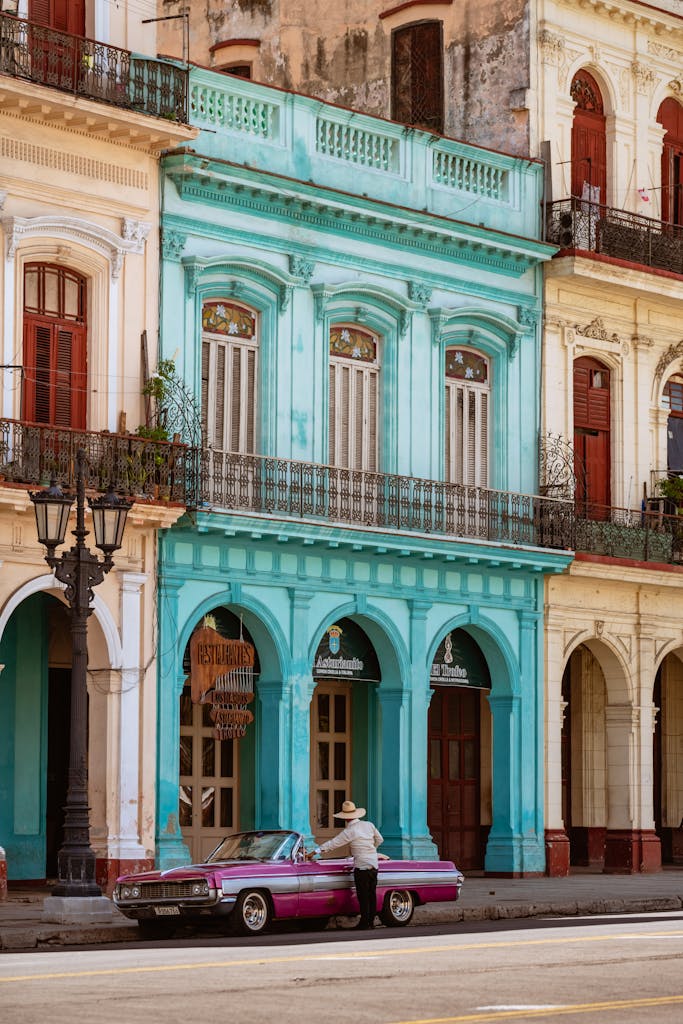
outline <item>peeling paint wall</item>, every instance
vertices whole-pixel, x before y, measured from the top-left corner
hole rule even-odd
[[[339,0],[335,4],[285,0],[197,0],[190,4],[190,58],[195,63],[217,69],[231,62],[231,54],[251,63],[254,80],[315,96],[378,116],[391,117],[391,38],[393,30],[425,19],[443,22],[444,56],[445,134],[523,156],[529,152],[528,112],[525,105],[529,82],[529,0],[459,0],[451,5],[435,3],[409,7],[381,19],[393,6],[385,0]],[[159,52],[179,56],[183,53],[181,21],[159,22]],[[159,16],[177,14],[187,3],[181,0],[160,0]],[[247,59],[236,41],[259,41],[259,46],[250,45]],[[211,48],[235,39],[235,47]]]

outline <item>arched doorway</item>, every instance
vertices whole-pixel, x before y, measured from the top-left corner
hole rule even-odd
[[[215,724],[211,717],[212,705],[209,700],[192,700],[190,644],[188,643],[182,665],[188,677],[180,697],[180,741],[178,822],[183,839],[189,849],[193,862],[203,861],[225,835],[254,827],[255,723],[248,725],[244,738],[220,739],[215,736]],[[202,623],[216,630],[222,638],[232,640],[243,639],[254,647],[254,681],[258,680],[260,669],[257,649],[249,632],[233,612],[223,607],[218,607],[203,618]],[[249,708],[255,714],[257,701],[250,701]]]
[[[573,382],[574,451],[575,455],[576,501],[578,514],[588,519],[599,519],[608,517],[611,500],[610,480],[611,476],[611,447],[610,370],[598,361],[589,357],[580,357],[574,361]]]
[[[662,220],[678,225],[683,224],[683,108],[673,97],[668,97],[661,103],[657,116],[657,120],[665,130],[663,144],[661,166],[662,188]]]
[[[586,70],[582,69],[575,74],[571,84],[570,94],[576,105],[572,125],[571,152],[571,192],[572,196],[591,203],[606,204],[606,139],[604,106],[600,89],[594,78]]]
[[[489,669],[481,649],[465,630],[459,629],[447,634],[437,650],[430,673],[432,693],[428,719],[428,826],[441,858],[454,861],[462,870],[479,870],[483,868],[488,826],[483,823],[482,804],[490,805],[490,714],[486,700],[491,684]]]
[[[3,667],[0,683],[0,827],[12,879],[37,880],[57,877],[57,853],[62,843],[68,772],[70,729],[71,640],[69,610],[60,600],[48,594],[39,593],[28,596],[10,616],[0,642],[0,657]]]
[[[683,779],[680,768],[681,758],[683,754],[683,664],[678,657],[670,655],[665,658],[656,675],[653,697],[656,712],[653,755],[654,807],[655,830],[661,841],[662,863],[683,865]]]
[[[310,726],[311,733],[310,792],[311,830],[317,843],[332,837],[340,827],[334,816],[345,800],[351,799],[366,806],[369,802],[369,777],[371,753],[375,747],[377,687],[381,680],[378,658],[371,642],[364,630],[351,619],[341,618],[325,631],[315,654],[312,672],[315,684],[311,705]]]

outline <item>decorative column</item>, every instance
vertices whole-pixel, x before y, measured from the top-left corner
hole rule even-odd
[[[282,786],[283,797],[282,812],[290,827],[301,832],[311,842],[313,837],[310,816],[310,708],[314,685],[309,657],[309,617],[310,603],[313,597],[312,592],[291,588],[290,593],[290,628],[292,661],[288,680],[284,690],[287,710],[287,716],[284,731],[289,759],[284,759]]]
[[[605,873],[633,873],[659,871],[661,867],[660,841],[652,827],[645,829],[641,827],[640,801],[641,791],[647,784],[652,791],[652,770],[644,777],[637,753],[641,748],[643,726],[648,734],[648,746],[652,750],[653,706],[644,709],[629,705],[608,705],[606,710],[608,793],[608,815],[605,845]],[[650,798],[650,812],[648,821],[652,819]]]
[[[546,746],[545,753],[545,837],[546,871],[549,876],[562,877],[569,874],[570,860],[570,845],[563,818],[562,803],[562,733],[567,704],[562,698],[562,678],[563,672],[562,629],[546,624],[545,711]]]
[[[142,604],[143,586],[147,581],[147,574],[124,572],[120,574],[121,584],[121,630],[123,666],[121,672],[121,687],[119,713],[119,759],[120,781],[119,787],[120,805],[119,831],[115,849],[110,848],[110,853],[118,862],[118,874],[151,867],[141,840],[141,809],[139,801],[140,786],[140,722],[141,686],[143,670],[140,663],[141,637],[144,622]]]
[[[285,808],[286,803],[284,781],[288,773],[287,752],[290,748],[290,718],[288,709],[290,690],[281,680],[269,681],[258,680],[257,689],[259,705],[258,721],[256,828],[289,828],[290,824]]]
[[[184,683],[181,656],[177,649],[177,632],[173,624],[178,622],[180,583],[160,578],[158,582],[159,610],[157,748],[157,825],[156,856],[157,866],[162,869],[189,863],[190,854],[181,834],[179,822],[180,700]]]
[[[410,753],[408,758],[400,756],[399,767],[405,763],[408,775],[400,781],[405,788],[407,814],[403,839],[406,858],[431,860],[438,857],[438,850],[429,832],[427,816],[428,756],[428,713],[432,693],[429,683],[430,667],[427,662],[427,639],[426,622],[431,602],[414,600],[410,604],[411,615],[410,632],[411,673],[405,707],[407,739]]]

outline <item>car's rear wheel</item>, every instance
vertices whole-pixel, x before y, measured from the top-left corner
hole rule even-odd
[[[138,919],[138,929],[142,938],[147,939],[159,939],[168,938],[172,936],[175,927],[169,922],[155,919]]]
[[[379,917],[387,927],[402,927],[407,925],[413,917],[415,905],[412,893],[407,890],[391,890],[386,893],[382,910]]]
[[[265,893],[257,890],[246,890],[239,895],[231,917],[234,930],[243,935],[253,935],[260,934],[266,931],[271,921],[272,915],[269,898]]]

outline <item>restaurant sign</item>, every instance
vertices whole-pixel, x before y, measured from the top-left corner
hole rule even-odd
[[[243,640],[226,639],[216,630],[206,625],[193,632],[190,642],[191,699],[196,703],[211,703],[210,716],[214,726],[214,736],[218,739],[238,739],[245,735],[247,725],[253,721],[253,714],[248,707],[254,696],[254,646]]]
[[[313,667],[313,675],[315,679],[352,679],[379,682],[381,677],[378,660],[371,642],[361,627],[349,619],[341,619],[326,630],[316,652]]]
[[[446,635],[437,650],[430,672],[430,682],[432,686],[465,686],[484,689],[491,689],[491,681],[488,666],[481,650],[474,640],[462,628],[450,632]]]

